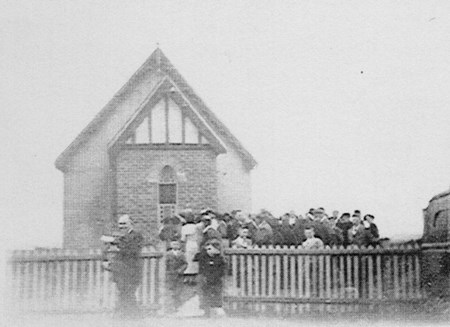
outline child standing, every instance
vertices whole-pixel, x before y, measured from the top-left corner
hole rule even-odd
[[[187,262],[185,256],[181,250],[181,246],[179,241],[171,241],[169,249],[166,256],[166,299],[165,304],[167,312],[172,313],[176,312],[181,304],[181,295],[183,287],[183,274],[187,266]]]
[[[223,277],[225,273],[226,266],[224,257],[221,254],[221,242],[217,239],[210,239],[205,245],[205,249],[198,255],[199,265],[199,273],[202,277],[202,284],[201,284],[203,308],[208,316],[213,312],[218,316],[223,316],[225,313],[222,307]]]

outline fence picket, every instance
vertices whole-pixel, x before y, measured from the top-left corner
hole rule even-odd
[[[420,276],[421,272],[421,268],[419,259],[419,255],[415,254],[417,255],[414,255],[414,262],[415,270],[414,268],[415,274],[415,284],[416,294],[417,298],[422,298],[421,285]]]
[[[240,255],[239,258],[239,266],[240,278],[239,282],[240,288],[240,295],[244,296],[246,295],[245,278],[245,271],[246,273],[245,266],[245,259],[244,255]]]
[[[393,275],[394,281],[394,298],[397,299],[399,298],[399,275],[399,270],[398,255],[394,255],[393,267],[393,271],[394,277]]]
[[[300,254],[297,258],[298,276],[297,274],[298,292],[298,296],[299,298],[303,298],[304,296],[303,284],[304,276],[304,271],[303,262],[304,257],[301,255]]]
[[[269,257],[268,255],[268,295],[269,297],[273,297],[274,283],[273,269],[274,267],[274,256],[270,255]],[[270,246],[269,248],[271,248]]]
[[[311,277],[312,291],[312,295],[313,297],[317,297],[318,295],[317,283],[318,279],[317,266],[317,256],[310,256],[311,263]]]
[[[367,256],[361,256],[359,257],[360,261],[360,270],[355,268],[355,288],[358,289],[358,297],[366,299],[367,297]],[[360,281],[362,282],[359,284],[359,276],[358,272],[360,272],[361,277]],[[357,283],[356,279],[358,279]]]
[[[39,306],[38,306],[42,311],[42,309],[46,310],[46,285],[47,279],[46,268],[46,264],[42,261],[39,266],[38,275],[39,283],[39,287],[38,296]]]
[[[142,290],[141,295],[142,296],[141,300],[144,307],[146,307],[148,304],[148,276],[149,272],[148,269],[149,264],[149,260],[146,256],[143,260],[143,265],[142,269],[143,273],[143,277],[141,289]]]
[[[340,298],[345,298],[345,267],[344,263],[345,263],[344,259],[344,255],[343,255],[339,257],[339,272],[340,290]]]
[[[305,277],[305,281],[304,285],[305,287],[305,296],[306,298],[310,298],[311,296],[311,291],[310,272],[311,267],[310,260],[310,256],[308,255],[306,255],[304,259],[305,263],[304,267]]]
[[[275,295],[276,297],[280,297],[281,295],[281,260],[280,255],[276,255],[275,260],[275,272],[276,276],[275,281]]]
[[[283,293],[285,297],[288,297],[289,295],[289,271],[288,269],[289,265],[289,261],[288,263],[289,258],[288,255],[284,255],[283,258]]]
[[[374,284],[373,263],[373,259],[372,255],[369,255],[368,258],[368,295],[369,299],[373,299],[374,295]]]
[[[325,288],[324,281],[325,283],[324,264],[324,257],[325,256],[321,255],[318,257],[319,263],[319,272],[318,276],[319,282],[319,292],[318,296],[322,299],[324,298]]]
[[[72,274],[71,278],[72,282],[72,289],[71,296],[72,294],[71,303],[72,308],[73,308],[77,307],[78,303],[77,298],[78,292],[78,264],[79,264],[78,260],[73,260],[72,263]],[[73,252],[72,255],[74,254]]]
[[[383,288],[382,281],[381,259],[381,255],[377,253],[376,258],[376,274],[377,280],[376,284],[377,288],[377,297],[380,301],[383,297],[383,293],[382,292]]]
[[[352,289],[353,286],[352,281],[352,260],[351,255],[347,254],[346,256],[347,262],[347,290],[349,290],[345,296],[346,298],[350,298],[352,297],[352,293],[348,292]]]
[[[400,269],[401,267],[400,274],[400,284],[401,282],[400,296],[403,298],[407,298],[406,287],[407,284],[406,283],[407,278],[406,273],[406,255],[401,255],[401,264]]]
[[[261,296],[263,297],[267,297],[267,259],[266,255],[262,255],[261,258]],[[261,311],[263,311],[263,313],[266,309],[266,305],[263,303],[261,306]],[[265,247],[262,248],[265,249]]]
[[[291,255],[290,258],[290,296],[293,298],[295,298],[296,294],[296,280],[297,282],[296,274],[296,265],[295,256]]]
[[[336,299],[337,298],[339,297],[339,277],[338,279],[339,273],[338,259],[336,256],[332,256],[331,258],[332,262],[332,267],[331,265],[332,273],[332,279],[331,283],[332,291],[332,297]],[[333,248],[336,249],[336,247]]]
[[[95,265],[96,276],[95,277],[95,308],[100,309],[102,304],[102,282],[101,284],[102,279],[102,275],[104,275],[104,271],[102,267],[102,260],[96,260]],[[99,255],[101,250],[98,250],[95,254]]]
[[[94,269],[95,261],[93,260],[88,260],[86,263],[88,267],[87,284],[87,296],[88,300],[86,304],[88,308],[92,308],[94,303],[94,290],[95,280]],[[90,251],[89,249],[89,257],[93,257],[95,254],[95,250],[91,249]]]
[[[149,301],[152,305],[156,303],[156,286],[155,282],[151,282],[149,286],[150,292]],[[154,258],[150,258],[149,260],[150,270],[150,276],[156,276],[157,264],[159,263]],[[161,261],[161,267],[160,265],[161,270],[165,269]],[[163,297],[161,293],[160,295],[161,301],[163,301]]]
[[[231,261],[232,267],[231,265],[232,273],[232,282],[233,292],[237,292],[236,291],[238,287],[238,277],[237,260],[237,256],[236,254],[232,254],[231,257]]]
[[[407,285],[408,291],[408,298],[414,298],[414,294],[413,275],[414,271],[413,270],[414,268],[413,263],[413,259],[411,255],[408,255],[407,260],[407,269],[408,287]]]
[[[38,277],[39,271],[38,271],[40,263],[41,262],[33,262],[32,265],[33,280],[32,285],[32,294],[31,298],[33,303],[33,310],[37,310],[39,306],[38,290],[39,284],[39,275]]]
[[[331,259],[330,255],[327,255],[325,258],[325,268],[326,284],[325,282],[326,288],[326,297],[327,299],[331,299],[332,295],[331,288]]]
[[[260,260],[260,256],[256,255],[254,257],[254,293],[255,297],[259,297],[260,295],[260,266],[259,262]]]
[[[253,262],[252,258],[253,259],[252,255],[247,255],[246,257],[247,261],[247,265],[246,269],[247,273],[247,296],[252,297],[253,295]]]

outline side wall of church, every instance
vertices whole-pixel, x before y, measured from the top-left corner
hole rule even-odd
[[[244,163],[239,155],[232,147],[228,146],[227,149],[227,153],[221,154],[217,157],[218,193],[219,203],[218,209],[220,213],[229,212],[236,209],[242,210],[245,212],[250,213],[252,209],[251,202],[251,179],[250,170],[244,166]]]
[[[107,143],[127,121],[132,114],[148,95],[148,91],[154,88],[160,80],[161,75],[157,73],[144,75],[144,71],[139,82],[134,85],[131,94],[113,99],[109,105],[114,109],[115,115],[110,115],[95,129],[91,133],[87,141],[81,145],[64,170],[64,218],[63,247],[70,249],[99,247],[101,244],[99,239],[102,234],[109,231],[115,219],[112,206],[113,192],[113,176],[107,149]]]

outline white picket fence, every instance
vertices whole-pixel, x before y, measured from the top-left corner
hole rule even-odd
[[[103,269],[101,265],[103,259],[102,250],[75,251],[58,249],[46,251],[14,251],[9,261],[8,269],[10,283],[8,299],[12,309],[27,311],[90,311],[95,312],[114,309],[116,294],[115,284],[111,281],[111,273]],[[164,276],[163,253],[151,252],[144,249],[141,256],[143,261],[143,278],[142,283],[137,292],[138,302],[145,307],[156,309],[162,305],[161,300],[164,289]]]
[[[421,302],[426,296],[421,283],[422,274],[421,270],[424,258],[431,258],[430,254],[448,253],[450,247],[436,248],[429,248],[416,246],[395,246],[387,248],[329,248],[318,250],[308,250],[301,247],[266,247],[247,249],[239,249],[229,248],[224,250],[228,265],[224,293],[227,306],[232,309],[239,305],[251,305],[250,310],[263,310],[270,305],[298,312],[309,311],[311,305],[325,306],[329,308],[334,306],[345,312],[349,307],[358,312],[360,306],[377,304]],[[15,251],[11,256],[8,263],[9,294],[8,299],[14,309],[26,311],[98,312],[112,310],[115,304],[116,291],[109,272],[102,269],[101,264],[103,257],[100,250],[81,251],[59,250],[47,251]],[[143,281],[137,292],[138,301],[146,310],[157,309],[163,307],[165,272],[164,254],[144,249],[142,253],[143,267]]]
[[[421,248],[417,246],[398,246],[387,248],[328,248],[320,250],[308,250],[301,247],[266,247],[250,249],[227,249],[225,252],[231,264],[231,281],[227,289],[227,301],[233,304],[238,303],[257,304],[256,310],[265,308],[259,304],[270,303],[282,304],[291,308],[308,309],[310,304],[333,304],[340,305],[341,310],[346,305],[372,304],[394,302],[405,302],[422,300],[424,296],[421,285],[421,264],[420,260]]]

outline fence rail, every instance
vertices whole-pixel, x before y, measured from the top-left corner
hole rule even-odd
[[[38,311],[94,311],[109,310],[114,307],[116,296],[115,286],[111,279],[110,273],[102,268],[103,255],[101,250],[75,251],[58,249],[47,251],[15,251],[9,261],[10,286],[11,293],[9,298],[15,309]],[[161,307],[161,294],[163,293],[164,269],[162,262],[163,253],[144,251],[141,256],[143,261],[143,278],[141,286],[138,291],[138,300],[144,307]]]

